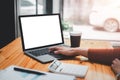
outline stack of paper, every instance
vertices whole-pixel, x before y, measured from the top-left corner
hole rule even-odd
[[[71,76],[67,75],[57,74],[46,72],[44,72],[36,70],[25,68],[17,66],[13,66],[15,65],[11,66],[5,69],[0,71],[0,80],[76,80],[75,76]]]

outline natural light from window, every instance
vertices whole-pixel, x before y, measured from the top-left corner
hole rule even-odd
[[[116,41],[120,41],[120,14],[119,16],[120,12],[120,0],[64,0],[64,4],[63,11],[64,22],[70,23],[70,27],[71,25],[73,26],[73,30],[81,31],[82,33],[82,39],[90,39],[105,40]]]
[[[37,0],[19,0],[19,11],[20,13],[18,14],[23,15],[27,15],[38,14],[42,14],[44,12],[43,9],[43,0],[38,0],[38,4],[36,1]]]

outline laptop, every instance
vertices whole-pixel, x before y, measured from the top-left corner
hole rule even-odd
[[[24,53],[33,58],[43,63],[46,63],[54,60],[55,59],[63,59],[70,58],[70,57],[59,54],[54,54],[53,52],[49,52],[49,47],[54,46],[62,46],[64,45],[64,41],[63,37],[61,21],[60,16],[60,14],[45,14],[41,15],[25,15],[19,16],[20,29],[22,42],[22,46]]]

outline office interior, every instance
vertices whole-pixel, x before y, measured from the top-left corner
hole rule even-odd
[[[120,22],[119,18],[120,0],[1,0],[0,5],[0,11],[1,9],[0,16],[0,44],[0,70],[6,68],[11,65],[18,65],[22,67],[34,69],[36,70],[48,72],[48,65],[51,63],[43,64],[34,59],[30,58],[30,57],[25,55],[23,51],[20,43],[21,39],[20,38],[19,23],[18,16],[21,15],[33,15],[50,14],[59,13],[61,16],[62,26],[64,37],[65,39],[69,39],[69,32],[72,31],[77,31],[82,32],[82,40],[81,47],[86,48],[113,48],[120,47]],[[74,59],[66,60],[61,60],[61,62],[63,62],[72,64],[85,65],[89,66],[89,68],[87,74],[85,78],[77,78],[77,80],[99,80],[97,79],[106,80],[116,80],[116,74],[112,71],[111,66],[106,65],[92,62],[88,62],[88,58],[82,57],[80,61],[80,57],[82,56],[78,56]]]
[[[98,40],[109,41],[114,43],[111,45],[119,47],[120,41],[120,29],[119,22],[120,24],[119,15],[120,7],[119,4],[119,0],[113,1],[115,0],[97,0],[99,1],[93,0],[8,0],[7,2],[5,1],[1,1],[0,5],[1,10],[2,10],[0,14],[1,18],[0,36],[0,48],[2,48],[8,44],[15,39],[19,37],[20,37],[19,26],[18,16],[21,15],[34,15],[45,14],[49,14],[60,13],[61,17],[61,19],[63,22],[64,28],[63,26],[64,37],[67,38],[68,38],[69,34],[68,33],[71,29],[72,26],[72,30],[76,30],[82,32],[82,39]],[[105,19],[109,21],[113,20],[114,18],[114,24],[117,26],[112,26],[112,22],[110,25],[111,25],[110,28],[105,28]]]

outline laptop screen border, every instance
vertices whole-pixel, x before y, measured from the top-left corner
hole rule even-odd
[[[18,16],[19,20],[19,24],[21,36],[22,47],[23,51],[29,50],[42,48],[46,47],[55,46],[62,44],[64,44],[64,39],[62,30],[62,26],[61,17],[59,13],[55,13],[57,14],[46,14],[32,15],[22,15]],[[25,48],[24,40],[22,28],[21,18],[24,17],[28,17],[41,16],[52,16],[53,15],[58,15],[60,24],[60,29],[61,33],[62,41],[61,43],[52,44],[44,46],[37,47],[26,49]]]

